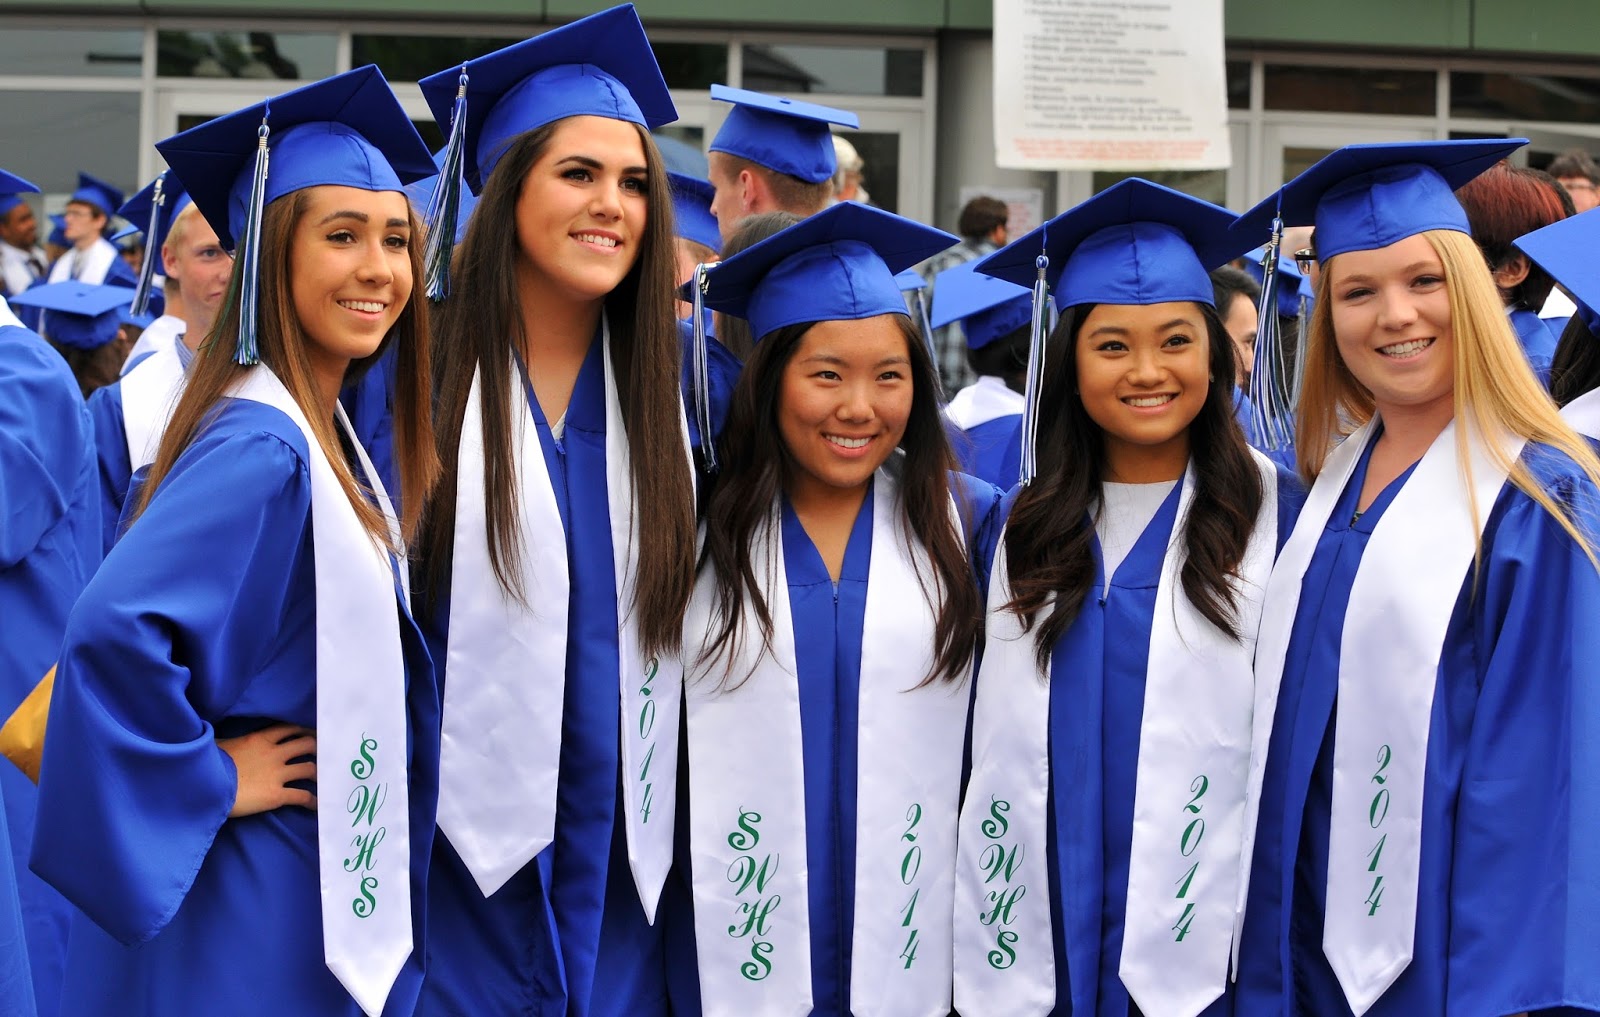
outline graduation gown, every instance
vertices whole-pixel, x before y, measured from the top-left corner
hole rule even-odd
[[[873,535],[874,498],[870,488],[852,527],[837,584],[786,497],[782,504],[781,535],[795,643],[805,790],[804,804],[813,1017],[849,1017],[855,897],[860,673]],[[988,483],[960,474],[951,475],[957,498],[971,506],[966,543],[977,575],[986,578],[996,536],[1000,491]]]
[[[666,941],[674,900],[686,892],[669,876],[655,927],[648,923],[627,861],[626,833],[620,809],[620,723],[618,621],[607,493],[604,371],[601,342],[593,341],[572,391],[561,440],[556,440],[525,376],[523,388],[535,422],[566,539],[571,586],[555,841],[486,899],[447,837],[438,834],[429,891],[430,949],[428,974],[417,1013],[423,1017],[497,1015],[652,1017],[669,1013]],[[449,633],[448,592],[435,605],[425,626],[436,660],[444,662]],[[715,401],[727,407],[725,387]]]
[[[122,394],[121,378],[115,382],[98,389],[90,395],[87,404],[93,427],[95,448],[98,469],[103,549],[107,554],[118,538],[123,510],[126,506],[134,475],[129,451]],[[193,361],[194,354],[177,339],[173,339],[179,348],[179,356],[186,370]],[[147,353],[125,370],[123,378],[152,354]],[[388,478],[383,477],[385,489],[392,492]]]
[[[1119,977],[1141,731],[1152,622],[1165,554],[1176,521],[1182,481],[1170,492],[1107,584],[1099,539],[1093,542],[1096,582],[1075,620],[1052,649],[1049,694],[1049,834],[1047,841],[1051,918],[1054,935],[1058,1017],[1129,1017],[1131,1000]],[[1278,549],[1290,531],[1304,498],[1302,487],[1280,468],[1278,483]],[[1231,987],[1203,1012],[1204,1017],[1222,1017],[1234,1013]],[[1008,516],[1014,495],[1004,505]]]
[[[1487,512],[1479,582],[1463,582],[1443,644],[1427,747],[1413,960],[1369,1011],[1370,1017],[1494,1017],[1518,1013],[1567,1014],[1600,1011],[1600,847],[1600,782],[1596,782],[1600,703],[1591,680],[1600,670],[1600,577],[1576,545],[1539,505],[1508,482]],[[1352,523],[1371,452],[1369,445],[1329,519],[1304,578],[1271,733],[1240,957],[1238,1014],[1341,1016],[1351,1012],[1322,950],[1327,879],[1339,658],[1352,581],[1374,528],[1413,471],[1399,477]],[[1600,494],[1565,456],[1531,443],[1522,457],[1539,482],[1595,533]]]
[[[238,784],[233,763],[216,742],[283,721],[310,727],[316,724],[316,605],[308,447],[298,426],[278,410],[253,401],[228,399],[163,482],[143,516],[119,541],[80,599],[70,621],[50,713],[32,866],[82,910],[73,917],[62,1017],[216,1014],[360,1017],[361,1010],[324,964],[316,813],[295,806],[229,820]],[[395,588],[406,674],[410,829],[432,830],[437,796],[439,702],[425,645]],[[425,883],[431,838],[411,837],[412,952],[394,983],[384,1014],[412,1014],[422,975]]]
[[[1550,325],[1533,311],[1522,309],[1508,311],[1509,319],[1527,357],[1541,383],[1548,387],[1553,360],[1560,332],[1551,330]]]
[[[0,511],[0,719],[10,715],[56,661],[70,609],[99,564],[101,555],[93,435],[87,410],[71,371],[60,355],[35,333],[3,322],[10,314],[0,303]],[[34,830],[37,789],[15,766],[0,761],[0,798],[4,799],[12,865],[5,868],[0,883],[17,884],[35,990],[44,1017],[54,1017],[66,946],[69,904],[25,867]],[[5,929],[4,904],[0,903],[0,930]],[[0,901],[12,891],[0,888]]]

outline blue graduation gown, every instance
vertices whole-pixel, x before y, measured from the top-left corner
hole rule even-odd
[[[1093,542],[1096,565],[1095,588],[1052,651],[1049,697],[1050,767],[1048,857],[1057,985],[1056,1016],[1128,1017],[1134,1011],[1118,973],[1124,925],[1135,792],[1149,647],[1161,571],[1177,513],[1181,483],[1172,490],[1107,584],[1098,539]],[[1300,484],[1280,469],[1278,483],[1278,547],[1290,532],[1304,498]],[[1234,1012],[1231,989],[1204,1011],[1204,1017],[1223,1017]]]
[[[1538,504],[1508,483],[1488,512],[1479,584],[1464,581],[1444,640],[1427,747],[1414,960],[1368,1012],[1373,1017],[1425,1014],[1482,1017],[1520,1013],[1570,1014],[1600,1009],[1600,851],[1594,840],[1600,829],[1600,703],[1591,680],[1600,670],[1600,578],[1579,549]],[[1397,478],[1353,524],[1351,520],[1366,473],[1369,447],[1327,523],[1304,579],[1271,735],[1241,954],[1239,1014],[1348,1015],[1351,1011],[1322,951],[1339,654],[1351,586],[1371,533],[1412,472]],[[1546,448],[1530,445],[1523,458],[1540,482],[1596,533],[1600,495],[1568,459]]]
[[[1020,477],[1020,436],[1021,414],[1011,414],[990,420],[966,429],[962,433],[965,439],[953,441],[962,471],[996,486],[1004,491],[1017,484]]]
[[[37,1012],[21,906],[17,895],[10,836],[5,830],[0,830],[0,1017],[36,1017]],[[0,827],[7,826],[2,793],[0,793]]]
[[[667,914],[682,891],[670,877],[655,927],[648,924],[627,862],[625,824],[619,821],[619,659],[614,569],[607,497],[604,373],[600,341],[592,343],[570,397],[562,441],[555,440],[530,385],[523,381],[566,535],[571,586],[562,741],[554,843],[486,900],[445,835],[438,836],[430,894],[432,929],[428,975],[418,1012],[422,1015],[551,1015],[645,1017],[669,1013],[665,930],[677,922]],[[444,596],[426,626],[436,659],[443,662],[448,641],[449,600]],[[727,392],[717,397],[727,407]]]
[[[394,501],[395,509],[399,513],[400,486],[393,446],[393,410],[392,403],[397,367],[397,347],[392,344],[382,357],[368,368],[360,378],[344,387],[340,394],[340,400],[351,423],[352,430],[368,452],[375,471]]]
[[[1550,326],[1533,311],[1518,309],[1510,312],[1509,319],[1527,357],[1540,381],[1548,387],[1551,369],[1559,334],[1551,330]]]
[[[32,331],[0,326],[0,545],[0,721],[9,716],[56,661],[71,606],[97,567],[101,558],[93,438],[88,412],[72,372],[60,355]],[[0,883],[15,884],[20,895],[34,989],[43,1015],[53,1017],[61,983],[70,906],[52,889],[25,868],[33,834],[37,789],[17,768],[0,761],[0,798],[4,799],[13,865],[5,867]],[[0,899],[10,896],[10,888],[0,891]],[[6,924],[0,907],[0,930]]]
[[[307,443],[296,425],[276,409],[250,401],[224,400],[214,420],[182,455],[138,522],[121,538],[82,595],[70,619],[49,718],[32,867],[82,910],[73,916],[61,1015],[305,1015],[360,1017],[360,1009],[325,966],[317,862],[317,813],[291,806],[241,819],[226,818],[236,794],[236,769],[216,742],[280,722],[316,725],[316,603]],[[437,795],[439,706],[426,648],[395,587],[406,670],[414,949],[394,984],[384,1014],[411,1014],[422,978],[427,868]]]
[[[808,896],[813,1005],[810,1017],[849,1017],[856,863],[855,858],[860,667],[873,534],[874,500],[869,488],[848,540],[837,585],[786,497],[782,507],[782,544],[796,647],[804,777]],[[952,474],[958,498],[971,506],[966,537],[977,576],[986,576],[996,538],[1000,490],[971,476]],[[677,1012],[699,1013],[698,997]]]
[[[122,394],[122,378],[114,382],[98,389],[89,396],[88,408],[92,423],[98,468],[103,552],[108,553],[120,531],[120,522],[134,479],[128,450]],[[194,356],[183,344],[180,337],[176,340],[185,369],[191,364]],[[124,377],[152,354],[146,352],[133,362],[124,373]],[[394,491],[385,477],[386,490]]]

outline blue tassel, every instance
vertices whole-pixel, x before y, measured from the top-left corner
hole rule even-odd
[[[1021,440],[1021,459],[1020,482],[1024,487],[1032,483],[1037,474],[1037,451],[1036,446],[1042,390],[1049,309],[1048,288],[1045,277],[1049,262],[1048,256],[1042,252],[1036,260],[1037,273],[1032,295],[1032,311]]]
[[[425,294],[430,301],[439,302],[449,296],[450,286],[449,274],[460,207],[465,142],[467,73],[464,63],[459,78],[458,91],[453,108],[450,132],[440,170],[439,179],[427,212],[428,232],[424,253],[425,277]]]
[[[1249,443],[1262,451],[1274,451],[1292,447],[1297,386],[1291,382],[1286,346],[1277,311],[1277,291],[1281,281],[1278,265],[1282,240],[1283,220],[1274,218],[1272,232],[1263,257],[1263,281],[1258,313],[1258,331],[1249,395],[1254,411],[1250,421]]]
[[[144,240],[144,251],[140,273],[129,312],[137,317],[147,314],[153,285],[155,263],[160,253],[162,239],[160,235],[163,216],[162,211],[165,201],[163,186],[168,171],[163,171],[156,179],[153,188],[149,221]]]
[[[719,467],[716,455],[710,400],[708,344],[703,301],[709,285],[709,265],[699,264],[695,269],[693,279],[691,369],[696,419],[703,459],[703,470],[708,473],[715,473]]]
[[[243,367],[260,363],[257,339],[261,222],[264,209],[269,156],[268,145],[270,107],[264,111],[263,119],[258,131],[258,148],[255,159],[250,196],[247,205],[247,214],[243,235],[238,241],[241,286],[239,331],[234,360]]]

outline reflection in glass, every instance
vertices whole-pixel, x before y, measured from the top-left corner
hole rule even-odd
[[[1264,70],[1264,107],[1269,110],[1286,110],[1432,116],[1437,113],[1436,71],[1322,66],[1292,66],[1267,64]]]
[[[39,185],[50,199],[62,199],[76,187],[78,171],[86,171],[132,194],[138,187],[140,96],[138,92],[76,92],[34,91],[26,94],[26,102],[13,101],[0,104],[0,138],[5,138],[5,168]],[[47,202],[48,208],[59,208],[59,204]],[[23,93],[12,93],[14,99]]]
[[[1248,109],[1250,105],[1251,65],[1250,61],[1227,61],[1225,69],[1228,104],[1229,109]]]
[[[689,90],[708,90],[712,84],[728,82],[728,45],[679,42],[651,42],[652,49],[669,88]]]
[[[0,69],[7,75],[28,76],[51,75],[72,75],[138,77],[142,70],[142,32],[138,30],[69,30],[8,27],[0,31]]]
[[[1451,115],[1456,117],[1509,118],[1545,121],[1594,123],[1600,120],[1600,79],[1536,74],[1450,72],[1450,97]]]
[[[162,30],[157,35],[158,75],[167,77],[260,79],[265,80],[309,80],[328,76],[336,70],[336,40],[333,35],[277,32],[195,32]]]
[[[493,52],[519,40],[513,37],[439,37],[416,35],[377,35],[355,34],[352,38],[352,67],[376,63],[390,82],[415,81],[444,69]]]
[[[876,47],[845,47],[761,44],[743,46],[743,87],[764,92],[873,95],[919,97],[923,89],[923,51],[919,49],[887,49]]]
[[[1220,205],[1226,206],[1226,169],[1204,170],[1119,172],[1121,171],[1098,171],[1093,174],[1093,188],[1096,194],[1125,179],[1136,176],[1174,189],[1194,197]]]
[[[863,160],[862,186],[869,196],[871,204],[886,211],[899,213],[900,135],[891,132],[844,131],[841,134],[849,140]]]

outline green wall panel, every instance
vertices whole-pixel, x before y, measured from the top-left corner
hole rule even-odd
[[[544,0],[374,0],[211,0],[144,0],[142,7],[148,13],[174,15],[216,14],[226,16],[257,14],[264,16],[324,16],[345,15],[467,19],[484,18],[535,23],[542,20]]]
[[[1600,54],[1600,4],[1592,0],[1476,0],[1471,46],[1476,50],[1588,55]]]
[[[1466,49],[1471,44],[1472,0],[1338,0],[1332,3],[1286,3],[1281,0],[1225,0],[1226,35],[1230,42],[1239,41],[1394,48]],[[1593,0],[1568,0],[1574,4]]]
[[[73,13],[100,12],[118,16],[143,13],[143,4],[138,0],[49,0],[45,2],[38,0],[0,0],[0,14],[11,13],[28,13],[47,14],[65,11]]]
[[[765,25],[798,27],[823,26],[880,27],[890,29],[936,29],[943,26],[944,0],[764,0],[634,0],[646,25],[654,21],[673,21],[723,25]],[[544,0],[550,18],[561,20],[586,15],[612,6],[613,0]]]
[[[946,27],[954,29],[992,29],[992,0],[946,0]]]

